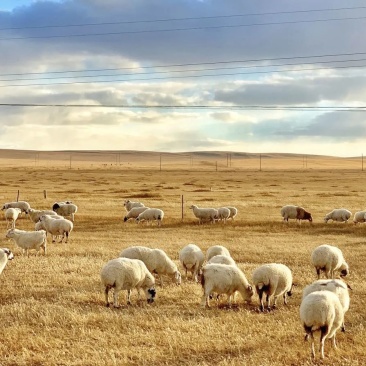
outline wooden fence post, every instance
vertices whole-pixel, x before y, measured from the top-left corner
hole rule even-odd
[[[16,201],[18,202],[19,200],[20,190],[18,190],[17,193],[17,197]]]

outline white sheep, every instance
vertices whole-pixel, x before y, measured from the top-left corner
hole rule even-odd
[[[221,207],[217,209],[218,215],[218,220],[222,220],[225,224],[226,222],[226,221],[230,216],[230,212],[229,208],[225,207]]]
[[[139,290],[144,289],[148,303],[153,303],[156,293],[154,286],[155,286],[155,278],[148,270],[145,264],[141,261],[136,259],[118,258],[111,260],[104,265],[101,271],[101,281],[105,291],[105,296],[106,306],[109,307],[109,292],[111,288],[114,288],[114,299],[113,304],[115,308],[119,307],[118,302],[118,295],[121,290],[127,290],[127,304],[131,304],[131,293],[132,289],[136,288],[140,296]]]
[[[0,251],[0,276],[3,271],[8,261],[8,260],[12,260],[14,257],[13,253],[7,248],[1,248]]]
[[[30,208],[27,212],[29,215],[31,221],[35,223],[37,223],[42,215],[56,215],[58,214],[54,211],[50,210],[38,210]]]
[[[323,280],[318,280],[309,285],[305,287],[303,291],[302,298],[304,298],[311,293],[317,291],[330,291],[334,293],[338,296],[344,312],[345,314],[349,310],[350,302],[350,298],[347,284],[340,279],[321,279]],[[342,331],[345,332],[345,326],[346,325],[342,324]]]
[[[273,308],[275,308],[278,296],[283,296],[285,305],[287,305],[287,297],[292,295],[293,280],[291,270],[286,265],[278,263],[272,263],[268,264],[265,264],[255,269],[252,275],[253,284],[255,287],[259,297],[260,306],[260,310],[264,311],[263,293],[266,293],[267,310],[271,311],[271,300],[273,297]]]
[[[130,211],[129,210],[124,218],[124,222],[128,221],[130,219],[136,219],[139,215],[141,213],[148,209],[150,207],[133,207]]]
[[[326,223],[330,220],[342,222],[347,222],[351,216],[352,214],[349,210],[342,208],[340,209],[335,209],[328,213],[324,218],[325,223]]]
[[[55,203],[52,208],[52,210],[56,212],[58,215],[63,216],[69,216],[71,217],[71,221],[74,221],[74,216],[78,209],[78,208],[75,204],[69,203]]]
[[[177,285],[181,284],[181,274],[178,269],[176,265],[168,256],[163,250],[159,249],[152,249],[147,247],[139,246],[133,246],[125,249],[120,253],[119,257],[123,257],[133,259],[138,259],[143,261],[150,272],[159,276],[161,285],[162,287],[163,285],[162,275],[166,275],[170,277],[174,280]]]
[[[206,254],[206,260],[208,261],[213,257],[217,255],[224,255],[230,257],[231,257],[230,253],[226,247],[220,245],[216,245],[208,248]]]
[[[45,256],[46,252],[47,240],[46,235],[46,231],[42,230],[38,231],[27,231],[16,229],[10,229],[7,231],[6,238],[13,239],[16,244],[23,250],[23,254],[27,253],[27,256],[29,256],[29,250],[34,248],[37,252],[42,248]]]
[[[238,212],[238,209],[236,207],[230,206],[225,206],[230,210],[230,214],[229,219],[231,218],[233,221],[236,216]]]
[[[7,228],[9,227],[9,223],[13,229],[14,227],[15,229],[15,223],[21,213],[21,209],[19,208],[7,208],[5,212],[5,218],[7,222]]]
[[[124,204],[123,204],[127,212],[129,212],[132,208],[137,207],[144,207],[144,204],[140,202],[136,202],[128,200],[125,200]]]
[[[24,201],[17,201],[15,202],[9,202],[4,204],[2,208],[2,210],[5,210],[9,208],[20,208],[22,212],[27,213],[27,212],[30,208],[30,204],[28,202]]]
[[[43,215],[39,218],[48,234],[49,232],[52,236],[52,242],[55,242],[56,238],[54,237],[59,236],[61,236],[61,240],[60,242],[62,243],[64,238],[66,238],[66,242],[67,244],[68,240],[70,234],[73,229],[73,222],[64,218],[61,218],[57,219],[52,216],[47,215]]]
[[[303,299],[300,306],[300,317],[306,333],[305,339],[306,341],[310,335],[311,339],[311,354],[313,359],[315,358],[314,339],[314,333],[318,331],[320,332],[320,348],[321,358],[324,358],[324,345],[325,339],[332,339],[333,347],[336,348],[335,336],[337,331],[342,325],[344,321],[344,311],[337,295],[330,291],[317,291],[311,293],[305,297]]]
[[[185,275],[187,279],[187,274],[188,270],[190,271],[193,279],[198,283],[198,276],[202,267],[204,260],[204,255],[201,249],[197,245],[193,244],[189,244],[180,250],[179,255],[179,259],[182,265],[185,270]]]
[[[359,211],[354,214],[353,223],[355,224],[360,223],[364,223],[366,220],[366,210],[362,210],[364,211]]]
[[[164,217],[164,213],[161,209],[151,208],[147,208],[149,209],[145,210],[137,216],[136,221],[138,222],[145,221],[149,222],[155,220],[157,221],[157,225],[160,226]]]
[[[226,255],[216,255],[212,257],[211,257],[207,264],[216,263],[230,265],[236,265],[236,263],[233,258],[230,257]]]
[[[237,266],[213,263],[211,264],[206,264],[202,269],[201,283],[204,291],[201,302],[201,307],[209,307],[209,301],[211,293],[224,294],[228,295],[228,303],[231,307],[232,298],[236,291],[240,293],[244,301],[250,302],[253,295],[253,291],[252,287],[248,282],[244,274]]]
[[[213,224],[218,218],[218,212],[216,209],[212,208],[200,208],[196,205],[192,205],[191,204],[190,209],[192,209],[195,216],[195,217],[199,219],[199,224],[200,224],[204,221],[209,221]]]
[[[323,271],[325,272],[326,278],[334,278],[335,274],[335,271],[340,271],[340,276],[343,277],[347,276],[349,273],[349,265],[345,262],[342,251],[337,247],[326,244],[319,246],[312,251],[311,258],[312,264],[314,265],[319,280],[320,277],[320,272]]]
[[[304,208],[298,206],[292,205],[286,205],[281,208],[281,217],[282,215],[284,221],[288,222],[289,219],[294,219],[299,220],[299,221],[301,225],[301,220],[309,220],[309,222],[312,222],[312,218],[311,213],[307,212]]]

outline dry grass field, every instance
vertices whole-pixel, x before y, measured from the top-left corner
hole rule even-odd
[[[354,212],[365,209],[365,173],[358,169],[292,169],[282,162],[283,169],[244,170],[224,169],[185,169],[184,165],[160,171],[158,166],[136,169],[124,167],[104,169],[88,161],[73,169],[60,166],[54,167],[36,162],[22,167],[22,160],[2,160],[0,174],[0,202],[15,201],[19,189],[19,200],[26,200],[36,209],[49,209],[56,200],[71,200],[79,206],[69,244],[49,243],[47,255],[24,257],[12,241],[5,240],[6,226],[5,220],[0,221],[2,236],[0,247],[9,247],[15,254],[14,260],[9,262],[1,276],[0,307],[1,324],[0,341],[0,365],[150,365],[365,365],[366,312],[365,308],[366,290],[365,278],[366,226],[323,222],[323,216],[334,208],[345,207]],[[136,291],[132,296],[132,306],[125,306],[125,294],[120,295],[121,309],[106,308],[100,282],[100,270],[107,261],[118,256],[122,249],[132,245],[140,245],[162,248],[178,265],[178,251],[188,243],[195,243],[204,251],[213,244],[225,245],[251,282],[252,271],[262,263],[281,262],[292,268],[296,287],[287,307],[279,298],[277,310],[269,313],[258,313],[258,299],[255,294],[251,305],[243,303],[241,297],[237,295],[237,305],[230,308],[212,303],[212,309],[201,309],[200,304],[202,292],[200,285],[184,280],[180,287],[166,279],[164,288],[158,286],[155,304],[137,303]],[[326,344],[324,360],[310,361],[310,343],[304,343],[304,333],[299,318],[302,288],[316,279],[315,271],[310,264],[310,255],[314,247],[324,243],[333,244],[342,249],[351,271],[347,281],[352,286],[350,311],[346,314],[346,333],[337,333],[338,350],[331,349],[329,340]],[[165,217],[161,228],[122,221],[125,214],[123,202],[127,198],[144,202],[146,206],[163,208]],[[235,222],[199,225],[188,207],[192,203],[202,206],[216,207],[231,204],[239,209]],[[313,213],[313,225],[307,222],[283,224],[279,209],[285,204],[301,205]],[[26,216],[17,221],[17,228],[31,230],[35,227]],[[310,160],[319,167],[325,167],[330,158],[317,157]],[[181,196],[184,200],[184,220],[181,220]],[[47,189],[47,199],[43,195],[43,189]]]

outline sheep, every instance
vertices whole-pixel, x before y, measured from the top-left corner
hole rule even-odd
[[[185,276],[187,280],[187,271],[190,270],[192,277],[198,283],[198,276],[202,267],[204,260],[204,255],[201,249],[197,245],[193,244],[189,244],[180,250],[179,255],[179,259],[182,265],[185,270]]]
[[[148,303],[153,303],[156,294],[155,285],[155,279],[142,261],[136,259],[122,258],[117,258],[111,260],[104,265],[101,271],[101,282],[104,287],[106,306],[110,306],[108,297],[110,289],[114,287],[114,299],[113,304],[115,308],[119,308],[118,301],[118,295],[121,290],[127,290],[127,304],[131,305],[131,293],[132,289],[136,288],[140,296],[140,288],[142,288],[145,292]]]
[[[58,236],[62,236],[60,243],[61,242],[62,243],[64,238],[66,238],[65,244],[66,242],[67,244],[70,233],[73,229],[73,222],[69,220],[62,218],[58,219],[54,219],[53,216],[46,215],[42,215],[40,218],[41,223],[42,222],[47,233],[50,233],[52,236],[52,242],[55,242],[55,237]]]
[[[12,260],[14,257],[13,253],[7,248],[1,248],[0,251],[0,276],[3,271],[6,265],[8,260]]]
[[[216,255],[212,257],[211,257],[207,264],[216,263],[224,264],[229,265],[235,265],[236,267],[236,262],[230,257],[226,255]]]
[[[39,221],[35,223],[35,231],[44,230],[47,232],[44,222]],[[53,219],[58,219],[56,220],[63,219],[65,218],[56,214],[54,215],[44,215],[50,217]],[[51,236],[52,238],[52,235]]]
[[[340,276],[343,277],[347,276],[349,273],[349,265],[345,262],[342,251],[337,247],[326,244],[321,245],[314,249],[311,255],[311,260],[316,270],[317,276],[320,280],[320,272],[323,271],[325,272],[326,278],[334,278],[335,271],[340,271]]]
[[[71,217],[71,221],[74,221],[74,216],[78,209],[78,208],[75,204],[69,203],[64,203],[66,204],[60,203],[56,203],[52,206],[52,210],[56,212],[58,215],[63,216],[69,216]]]
[[[314,338],[314,333],[320,330],[320,348],[321,358],[324,359],[324,343],[327,338],[332,339],[333,348],[336,348],[336,343],[335,336],[337,331],[342,325],[344,321],[344,312],[338,296],[334,293],[330,291],[315,291],[304,297],[300,306],[300,317],[306,333],[305,338],[306,341],[310,335],[311,339],[311,355],[313,359],[315,359]]]
[[[56,215],[58,214],[54,211],[48,210],[38,210],[32,209],[30,208],[27,212],[29,215],[31,221],[35,223],[37,223],[42,215]]]
[[[168,275],[174,280],[177,285],[181,285],[181,274],[178,269],[176,265],[168,256],[163,250],[159,249],[152,249],[147,247],[139,246],[133,246],[125,249],[120,253],[119,257],[123,257],[133,259],[138,259],[143,261],[150,272],[159,276],[161,285],[162,287],[163,285],[162,275]]]
[[[237,266],[213,263],[211,264],[206,264],[202,269],[201,284],[204,292],[202,297],[201,304],[202,307],[210,307],[209,302],[211,293],[226,294],[228,297],[228,305],[231,306],[232,298],[236,291],[239,291],[244,301],[250,303],[253,292],[252,286],[248,282],[244,274]]]
[[[127,212],[129,212],[132,208],[137,207],[144,207],[144,204],[139,202],[134,202],[129,200],[125,200],[124,204],[123,204]]]
[[[340,279],[324,279],[322,280],[318,280],[304,288],[302,297],[303,299],[308,295],[313,292],[318,291],[330,291],[336,294],[338,297],[342,306],[344,314],[349,310],[350,302],[350,298],[348,289],[348,285]],[[345,330],[345,326],[343,322],[341,330],[344,332]]]
[[[275,308],[278,296],[283,295],[285,305],[287,305],[287,297],[292,295],[293,280],[291,270],[286,265],[278,263],[268,263],[270,264],[265,264],[255,269],[252,274],[253,285],[254,285],[258,294],[260,305],[259,309],[263,312],[264,308],[263,293],[266,293],[266,299],[268,312],[271,310],[270,302],[273,296],[273,308]]]
[[[21,210],[21,212],[28,213],[26,212],[30,209],[30,205],[28,202],[24,201],[18,201],[14,202],[9,202],[4,204],[2,208],[2,210],[5,210],[9,208],[20,208]]]
[[[352,214],[349,210],[342,208],[340,209],[335,209],[328,213],[324,218],[325,223],[326,223],[330,220],[343,222],[347,222],[351,216]]]
[[[217,255],[222,255],[226,256],[231,257],[230,253],[226,247],[220,245],[216,245],[208,248],[206,254],[206,260],[208,261],[213,257]]]
[[[236,216],[238,212],[238,209],[235,207],[231,206],[227,206],[227,208],[230,210],[230,214],[229,219],[231,218],[233,221]]]
[[[200,208],[196,205],[192,205],[191,204],[190,209],[192,209],[195,216],[195,217],[199,219],[199,224],[206,220],[211,221],[209,222],[214,223],[218,218],[218,212],[216,209],[212,208]]]
[[[124,218],[124,222],[125,222],[132,218],[136,219],[139,215],[141,213],[149,208],[150,207],[133,207],[130,211],[129,210]]]
[[[5,212],[5,218],[7,222],[7,228],[9,227],[9,223],[13,229],[14,227],[15,229],[15,223],[21,213],[21,209],[19,208],[7,208]]]
[[[312,215],[303,208],[298,206],[290,205],[286,205],[281,208],[281,217],[282,215],[284,221],[288,222],[288,219],[294,219],[299,220],[299,221],[301,225],[301,220],[307,220],[312,223]]]
[[[6,238],[13,239],[16,244],[23,250],[23,256],[26,252],[29,257],[29,250],[34,248],[37,252],[42,248],[45,256],[46,254],[46,249],[47,243],[46,232],[45,230],[35,231],[27,231],[16,229],[10,229],[7,231]]]
[[[164,213],[161,209],[151,208],[147,208],[149,209],[145,210],[137,216],[136,221],[138,222],[146,220],[148,222],[153,221],[151,220],[156,220],[158,226],[161,226],[162,221],[164,217]]]
[[[353,222],[354,224],[361,223],[365,222],[366,220],[366,210],[362,211],[359,211],[354,214]]]
[[[221,207],[217,209],[218,215],[218,220],[222,220],[225,224],[226,222],[226,221],[230,216],[230,210],[226,207]]]

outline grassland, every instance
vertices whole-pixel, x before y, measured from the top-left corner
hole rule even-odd
[[[310,343],[304,343],[299,314],[302,287],[316,279],[315,272],[310,263],[310,254],[313,248],[326,242],[341,248],[352,272],[347,281],[352,286],[351,307],[346,316],[346,333],[338,333],[338,351],[333,350],[327,341],[325,360],[314,363],[324,365],[365,365],[366,312],[365,308],[366,288],[364,270],[366,254],[365,238],[366,226],[323,222],[324,215],[334,208],[343,207],[355,212],[365,208],[365,173],[355,169],[287,169],[282,159],[283,169],[222,169],[218,171],[180,166],[176,169],[119,167],[112,169],[102,169],[88,162],[73,169],[57,166],[22,166],[20,161],[3,162],[0,174],[0,203],[15,200],[19,189],[19,200],[28,200],[34,208],[50,208],[55,200],[71,200],[79,206],[70,242],[66,244],[49,244],[47,256],[22,256],[21,251],[5,238],[6,226],[5,220],[0,221],[2,236],[0,247],[9,247],[16,254],[1,276],[0,305],[1,326],[0,337],[0,365],[254,365],[310,365]],[[203,250],[214,244],[225,245],[250,281],[253,269],[266,262],[282,262],[292,269],[297,286],[287,307],[279,300],[277,311],[265,314],[257,312],[258,298],[254,297],[252,305],[243,304],[239,295],[237,306],[206,309],[200,307],[202,291],[199,285],[187,280],[179,287],[166,280],[164,288],[157,287],[157,300],[152,306],[137,301],[135,292],[132,299],[134,305],[117,309],[106,308],[99,278],[100,269],[108,260],[117,257],[122,248],[132,245],[143,245],[162,248],[178,263],[178,251],[188,243],[196,243]],[[140,200],[149,206],[162,208],[166,214],[162,228],[123,222],[125,198]],[[188,207],[193,203],[203,206],[235,205],[239,211],[237,219],[225,225],[220,224],[199,226]],[[299,204],[313,213],[314,224],[305,222],[300,226],[294,222],[283,224],[279,212],[283,204]],[[34,227],[28,217],[17,221],[17,228],[30,230]],[[319,157],[312,162],[325,167],[329,159]],[[182,221],[182,194],[184,204]],[[47,199],[42,193],[47,189]]]

